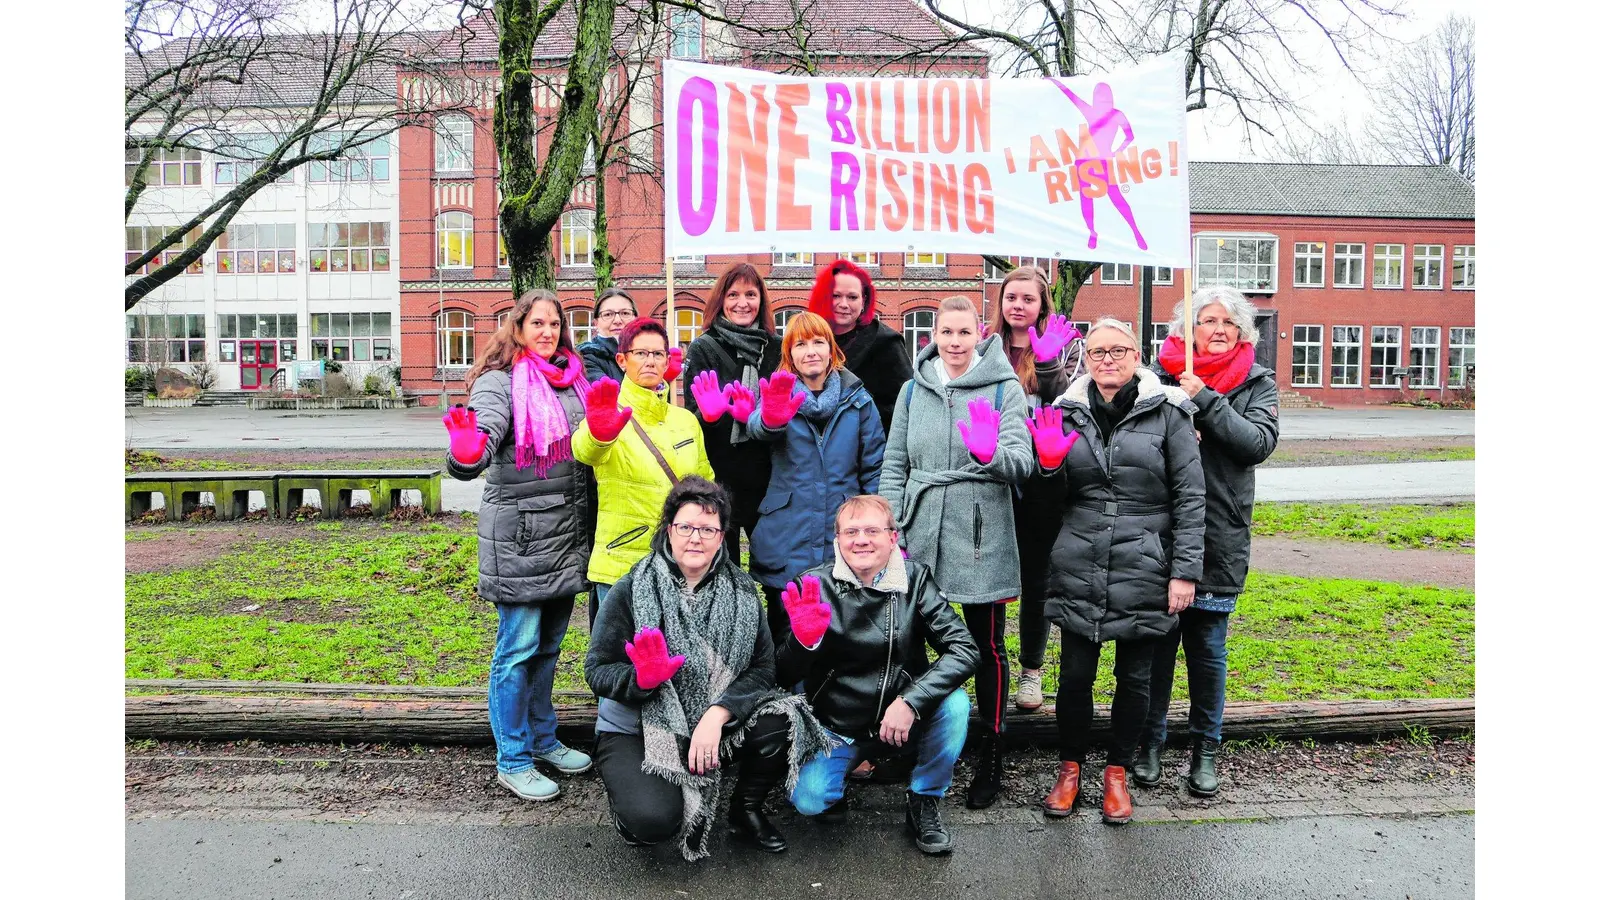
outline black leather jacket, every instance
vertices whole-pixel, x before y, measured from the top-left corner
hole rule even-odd
[[[903,697],[921,721],[930,717],[951,691],[958,690],[976,670],[979,650],[967,627],[938,589],[927,567],[897,558],[878,587],[861,587],[842,561],[822,565],[805,572],[820,579],[823,599],[834,608],[829,628],[815,650],[806,650],[791,634],[777,649],[778,684],[790,685],[804,679],[807,698],[820,722],[833,733],[858,740],[875,736],[885,711],[896,697]],[[925,647],[931,644],[938,657],[930,665]]]

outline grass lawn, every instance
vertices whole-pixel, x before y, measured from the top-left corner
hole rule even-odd
[[[1313,503],[1258,503],[1254,509],[1254,534],[1375,543],[1404,548],[1446,549],[1473,552],[1475,544],[1475,504],[1398,505]]]
[[[275,528],[276,534],[193,567],[127,575],[125,659],[128,678],[189,678],[465,686],[486,684],[496,622],[492,606],[475,599],[476,559],[475,522],[471,516],[424,524],[333,523]],[[1474,594],[1470,591],[1363,581],[1253,575],[1232,623],[1229,698],[1237,700],[1432,697],[1472,696],[1474,680]],[[582,690],[582,656],[586,643],[586,599],[581,597],[564,643],[555,687]],[[218,526],[162,526],[128,531],[131,540],[151,540],[143,535],[201,530]],[[1054,691],[1059,653],[1053,634],[1046,664],[1046,691]],[[1110,699],[1112,653],[1103,655],[1097,695]],[[1007,639],[1015,659],[1017,638],[1014,622]],[[1182,666],[1174,692],[1184,697]]]
[[[149,472],[188,471],[241,471],[277,469],[304,470],[424,469],[442,467],[442,453],[427,454],[417,451],[374,451],[323,453],[292,451],[215,452],[203,455],[185,455],[180,452],[165,451],[161,454],[138,450],[127,450],[125,454],[125,474]]]

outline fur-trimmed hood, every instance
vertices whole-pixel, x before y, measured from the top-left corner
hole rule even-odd
[[[1199,409],[1181,388],[1162,384],[1158,374],[1141,365],[1135,372],[1135,377],[1138,381],[1138,390],[1134,405],[1135,410],[1147,405],[1147,401],[1159,396],[1192,417]],[[1088,392],[1093,382],[1091,375],[1086,373],[1072,382],[1067,389],[1052,405],[1065,408],[1068,404],[1081,406],[1087,411],[1090,402]]]

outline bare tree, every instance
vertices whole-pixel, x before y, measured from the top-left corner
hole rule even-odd
[[[1387,151],[1395,162],[1451,166],[1471,182],[1475,176],[1475,28],[1472,19],[1452,14],[1432,33],[1401,52],[1375,89],[1379,102],[1368,133],[1375,145]]]
[[[1268,156],[1272,161],[1286,162],[1347,165],[1385,162],[1384,156],[1370,141],[1358,136],[1346,115],[1340,115],[1338,119],[1324,124],[1293,127],[1286,130]]]

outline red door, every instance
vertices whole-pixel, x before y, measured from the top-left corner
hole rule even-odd
[[[257,390],[268,386],[273,375],[277,368],[277,341],[252,341],[248,340],[239,342],[240,385],[243,390]]]

